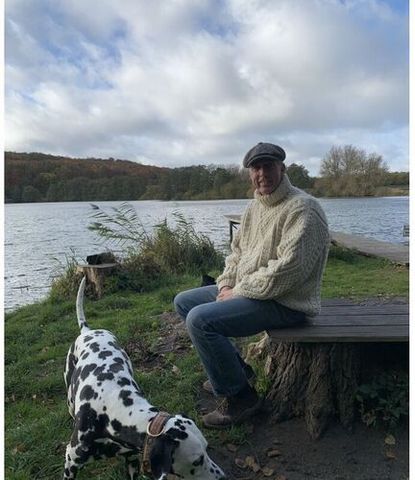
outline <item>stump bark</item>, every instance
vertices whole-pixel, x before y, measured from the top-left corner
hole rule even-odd
[[[94,295],[98,300],[103,296],[105,276],[106,277],[110,275],[118,268],[118,263],[107,263],[109,264],[91,265],[77,265],[77,272],[82,274],[87,277],[87,283],[91,285],[93,289]]]
[[[324,431],[331,419],[336,418],[346,429],[350,429],[355,418],[356,409],[355,397],[358,386],[372,377],[375,371],[379,372],[389,367],[404,366],[408,364],[408,347],[404,344],[332,343],[282,343],[272,342],[268,337],[267,350],[261,353],[266,355],[265,372],[271,383],[271,387],[268,392],[267,399],[273,420],[278,422],[295,417],[304,417],[307,430],[312,439],[318,439]]]

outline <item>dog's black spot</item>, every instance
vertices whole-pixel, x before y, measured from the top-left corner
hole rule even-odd
[[[213,473],[214,473],[214,469],[212,468],[210,468],[210,472]]]
[[[124,369],[123,365],[118,363],[113,363],[115,364],[110,365],[109,370],[114,373],[118,373],[120,371]]]
[[[180,419],[176,419],[175,423],[173,424],[176,426],[181,426],[182,424],[182,420]]]
[[[80,400],[90,400],[93,398],[97,398],[98,395],[93,388],[89,385],[85,385],[82,389],[80,393]]]
[[[168,435],[174,439],[178,439],[183,440],[187,438],[188,436],[188,434],[176,428],[172,428],[168,430]]]
[[[84,366],[80,375],[80,376],[83,381],[90,375],[90,373],[94,371],[97,366],[95,363],[94,363]]]
[[[105,406],[103,406],[103,411],[106,411],[107,409],[107,407]]]
[[[119,357],[116,357],[112,360],[116,363],[123,364],[124,362],[124,360],[123,359]]]
[[[89,347],[94,353],[96,353],[100,351],[100,347],[99,343],[95,342],[94,342],[90,344]]]
[[[154,412],[159,412],[159,409],[156,407],[151,407],[150,406],[149,411]]]
[[[131,391],[127,390],[121,390],[119,394],[119,399],[120,397],[123,401],[124,406],[130,406],[133,404],[133,400],[130,397],[132,393]]]
[[[204,456],[203,454],[199,457],[200,458],[196,460],[191,464],[196,467],[199,466],[203,465],[204,461]]]
[[[120,347],[117,342],[109,341],[108,344],[109,345],[113,347],[114,349],[119,350],[120,350]]]
[[[73,353],[69,353],[67,360],[66,366],[65,379],[65,383],[67,387],[69,387],[76,365],[76,358],[74,354]]]
[[[110,458],[115,456],[121,450],[121,446],[113,442],[109,442],[103,443],[99,442],[95,442],[93,446],[93,453],[94,459],[99,460],[97,459],[104,458]]]
[[[124,426],[117,420],[115,419],[111,421],[111,425],[114,429],[117,436],[123,441],[130,444],[135,445],[142,445],[143,440],[145,436],[145,433],[141,433],[137,432],[136,426]]]
[[[99,353],[98,357],[102,359],[104,359],[113,355],[114,354],[110,351],[103,351]]]
[[[195,471],[195,469],[191,469],[190,472],[191,475],[194,475]]]
[[[121,422],[119,422],[119,421],[115,419],[111,421],[111,425],[114,429],[115,431],[119,432],[121,430],[122,426]]]
[[[100,336],[105,335],[105,332],[98,330],[97,329],[94,333],[95,335]]]
[[[84,464],[89,459],[90,455],[90,449],[86,450],[85,450],[79,446],[79,447],[76,448],[75,452],[77,456],[77,463],[80,464]]]
[[[122,387],[129,385],[131,385],[131,382],[128,378],[124,377],[123,377],[119,380],[118,380],[117,384]]]
[[[129,413],[129,416],[133,415],[132,414],[131,410]]]
[[[93,336],[88,335],[84,337],[84,343],[86,343],[92,340],[93,340]]]
[[[83,360],[84,360],[89,356],[89,352],[87,352],[83,354],[81,358]]]
[[[89,402],[88,402],[81,405],[77,414],[76,413],[75,421],[77,429],[81,432],[86,432],[90,430],[94,431],[96,436],[97,434],[105,429],[109,422],[108,414],[103,414],[97,415],[97,413],[91,406]],[[77,435],[76,428],[73,433]]]
[[[94,370],[93,374],[98,377],[98,375],[99,375],[104,372],[105,368],[106,368],[106,364],[104,364],[98,367]]]
[[[113,380],[114,378],[114,377],[113,373],[108,372],[106,373],[102,373],[97,376],[97,380],[100,381]]]

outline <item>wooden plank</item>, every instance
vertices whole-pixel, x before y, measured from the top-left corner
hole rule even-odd
[[[331,238],[333,243],[349,248],[356,249],[360,254],[386,258],[393,262],[404,265],[409,265],[409,246],[402,244],[393,244],[358,235],[347,234],[342,232],[330,231]]]
[[[319,316],[314,318],[308,319],[308,326],[361,326],[365,325],[372,326],[391,325],[389,326],[402,325],[408,325],[408,320],[409,318],[407,314],[397,314],[393,315],[359,315],[349,316],[351,315],[344,316],[340,315],[336,316]]]
[[[379,315],[386,316],[400,314],[409,314],[409,304],[386,304],[384,305],[355,305],[333,306],[323,306],[319,316],[342,316],[369,315]]]
[[[325,327],[316,326],[273,330],[267,332],[273,341],[310,343],[325,342],[337,343],[342,342],[407,342],[409,338],[409,326],[399,325],[397,326],[357,326],[349,327],[345,326]]]

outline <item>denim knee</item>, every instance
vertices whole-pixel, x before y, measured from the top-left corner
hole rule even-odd
[[[204,331],[208,330],[209,324],[208,320],[204,314],[205,306],[203,305],[198,305],[190,310],[187,316],[186,321],[186,327],[189,332],[200,331]]]
[[[186,319],[186,315],[187,313],[183,307],[184,301],[183,303],[184,297],[183,292],[180,292],[180,293],[176,295],[173,301],[175,310],[184,320]]]

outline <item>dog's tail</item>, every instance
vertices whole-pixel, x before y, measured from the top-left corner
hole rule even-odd
[[[84,276],[81,282],[78,290],[76,304],[76,308],[78,323],[81,333],[84,333],[85,331],[90,329],[86,322],[83,306],[84,293],[86,280],[86,277]]]

